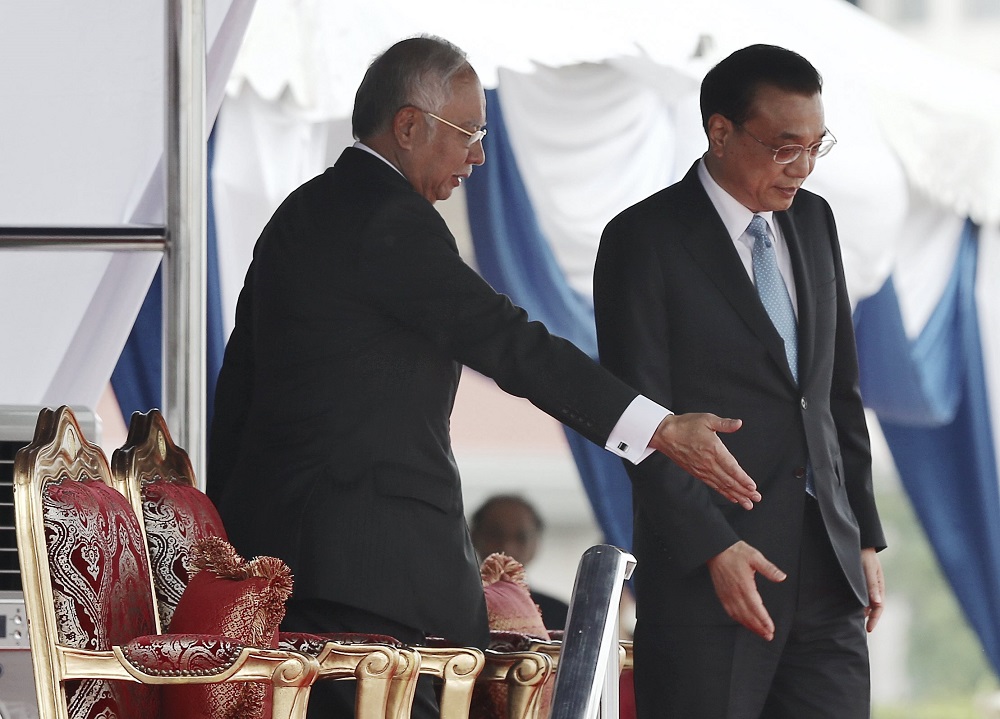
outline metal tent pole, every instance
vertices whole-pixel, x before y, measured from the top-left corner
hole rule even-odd
[[[167,241],[163,264],[163,408],[175,441],[188,451],[197,477],[203,483],[205,474],[206,372],[206,291],[207,273],[206,227],[205,45],[205,0],[166,0],[166,53],[167,85],[165,154],[167,169]]]

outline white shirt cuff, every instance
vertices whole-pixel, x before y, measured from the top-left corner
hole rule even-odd
[[[608,438],[605,447],[609,451],[637,465],[656,450],[647,446],[663,419],[673,413],[642,395],[638,395],[626,409],[619,419]]]

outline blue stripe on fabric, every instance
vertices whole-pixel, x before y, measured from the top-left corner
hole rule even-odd
[[[906,340],[893,286],[889,281],[878,295],[860,303],[856,316],[865,403],[876,411],[905,488],[943,570],[995,670],[1000,671],[1000,521],[1000,493],[975,294],[979,230],[968,222],[962,236],[954,270],[940,303],[918,338],[912,343]]]
[[[123,416],[127,424],[132,413],[162,407],[162,264],[152,282],[112,375],[111,382]],[[214,128],[207,145],[207,273],[206,342],[207,426],[211,426],[214,406],[215,386],[225,347],[218,266],[217,238],[212,195],[212,165],[214,161],[215,132]]]
[[[469,219],[479,272],[497,291],[507,295],[534,319],[541,321],[552,333],[567,338],[592,357],[598,356],[592,303],[571,288],[540,228],[517,165],[506,129],[500,101],[496,90],[487,90],[487,100],[490,111],[489,133],[486,143],[487,163],[475,170],[466,185]],[[627,549],[631,547],[632,524],[630,483],[620,459],[567,428],[566,434],[586,492],[606,542]]]

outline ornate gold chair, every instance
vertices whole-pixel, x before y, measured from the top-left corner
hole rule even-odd
[[[226,539],[225,529],[211,500],[197,488],[188,453],[173,442],[165,421],[156,408],[145,413],[133,413],[126,443],[113,454],[112,465],[116,484],[127,497],[138,514],[144,518],[144,531],[162,620],[167,623],[189,578],[184,561],[195,542],[209,535]],[[366,635],[305,635],[281,633],[281,646],[317,655],[321,664],[321,677],[358,679],[357,719],[375,717],[393,719],[408,719],[419,674],[429,674],[441,680],[441,719],[467,719],[474,683],[484,665],[484,656],[478,649],[450,647],[404,647],[390,637]]]
[[[526,647],[522,649],[515,649],[495,634],[490,644],[495,648],[486,649],[486,664],[479,678],[480,685],[503,684],[506,688],[506,719],[544,719],[541,715],[544,691],[550,680],[554,676],[555,664],[548,654]]]
[[[295,652],[249,648],[219,635],[159,635],[147,558],[138,519],[125,498],[111,486],[110,468],[101,449],[86,440],[70,408],[41,410],[32,442],[17,453],[14,469],[14,496],[16,531],[40,719],[95,719],[114,716],[123,719],[160,718],[168,687],[193,684],[229,686],[262,681],[273,686],[273,717],[304,718],[311,685],[320,670],[315,659]]]
[[[143,524],[142,530],[148,551],[159,621],[167,627],[190,578],[187,560],[195,543],[207,537],[227,538],[223,523],[211,501],[195,484],[193,467],[186,452],[174,443],[161,413],[155,409],[132,415],[125,444],[113,453],[112,468],[115,486],[126,496]],[[378,637],[378,644],[370,637],[337,635],[336,641],[327,636],[282,632],[279,636],[280,646],[315,656],[319,662],[321,679],[358,679],[356,716],[360,719],[383,719],[393,679],[398,672],[406,677],[407,667],[419,667],[419,657],[403,656],[411,653],[389,637]],[[401,697],[406,697],[406,687],[401,687]]]

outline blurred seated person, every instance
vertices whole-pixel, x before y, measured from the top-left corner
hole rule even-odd
[[[491,553],[501,552],[520,562],[526,569],[536,554],[544,527],[542,518],[532,505],[522,497],[514,495],[495,495],[484,502],[471,517],[470,524],[471,537],[481,563]],[[559,599],[531,589],[531,595],[541,612],[545,627],[550,630],[564,630],[568,612],[568,604]]]

